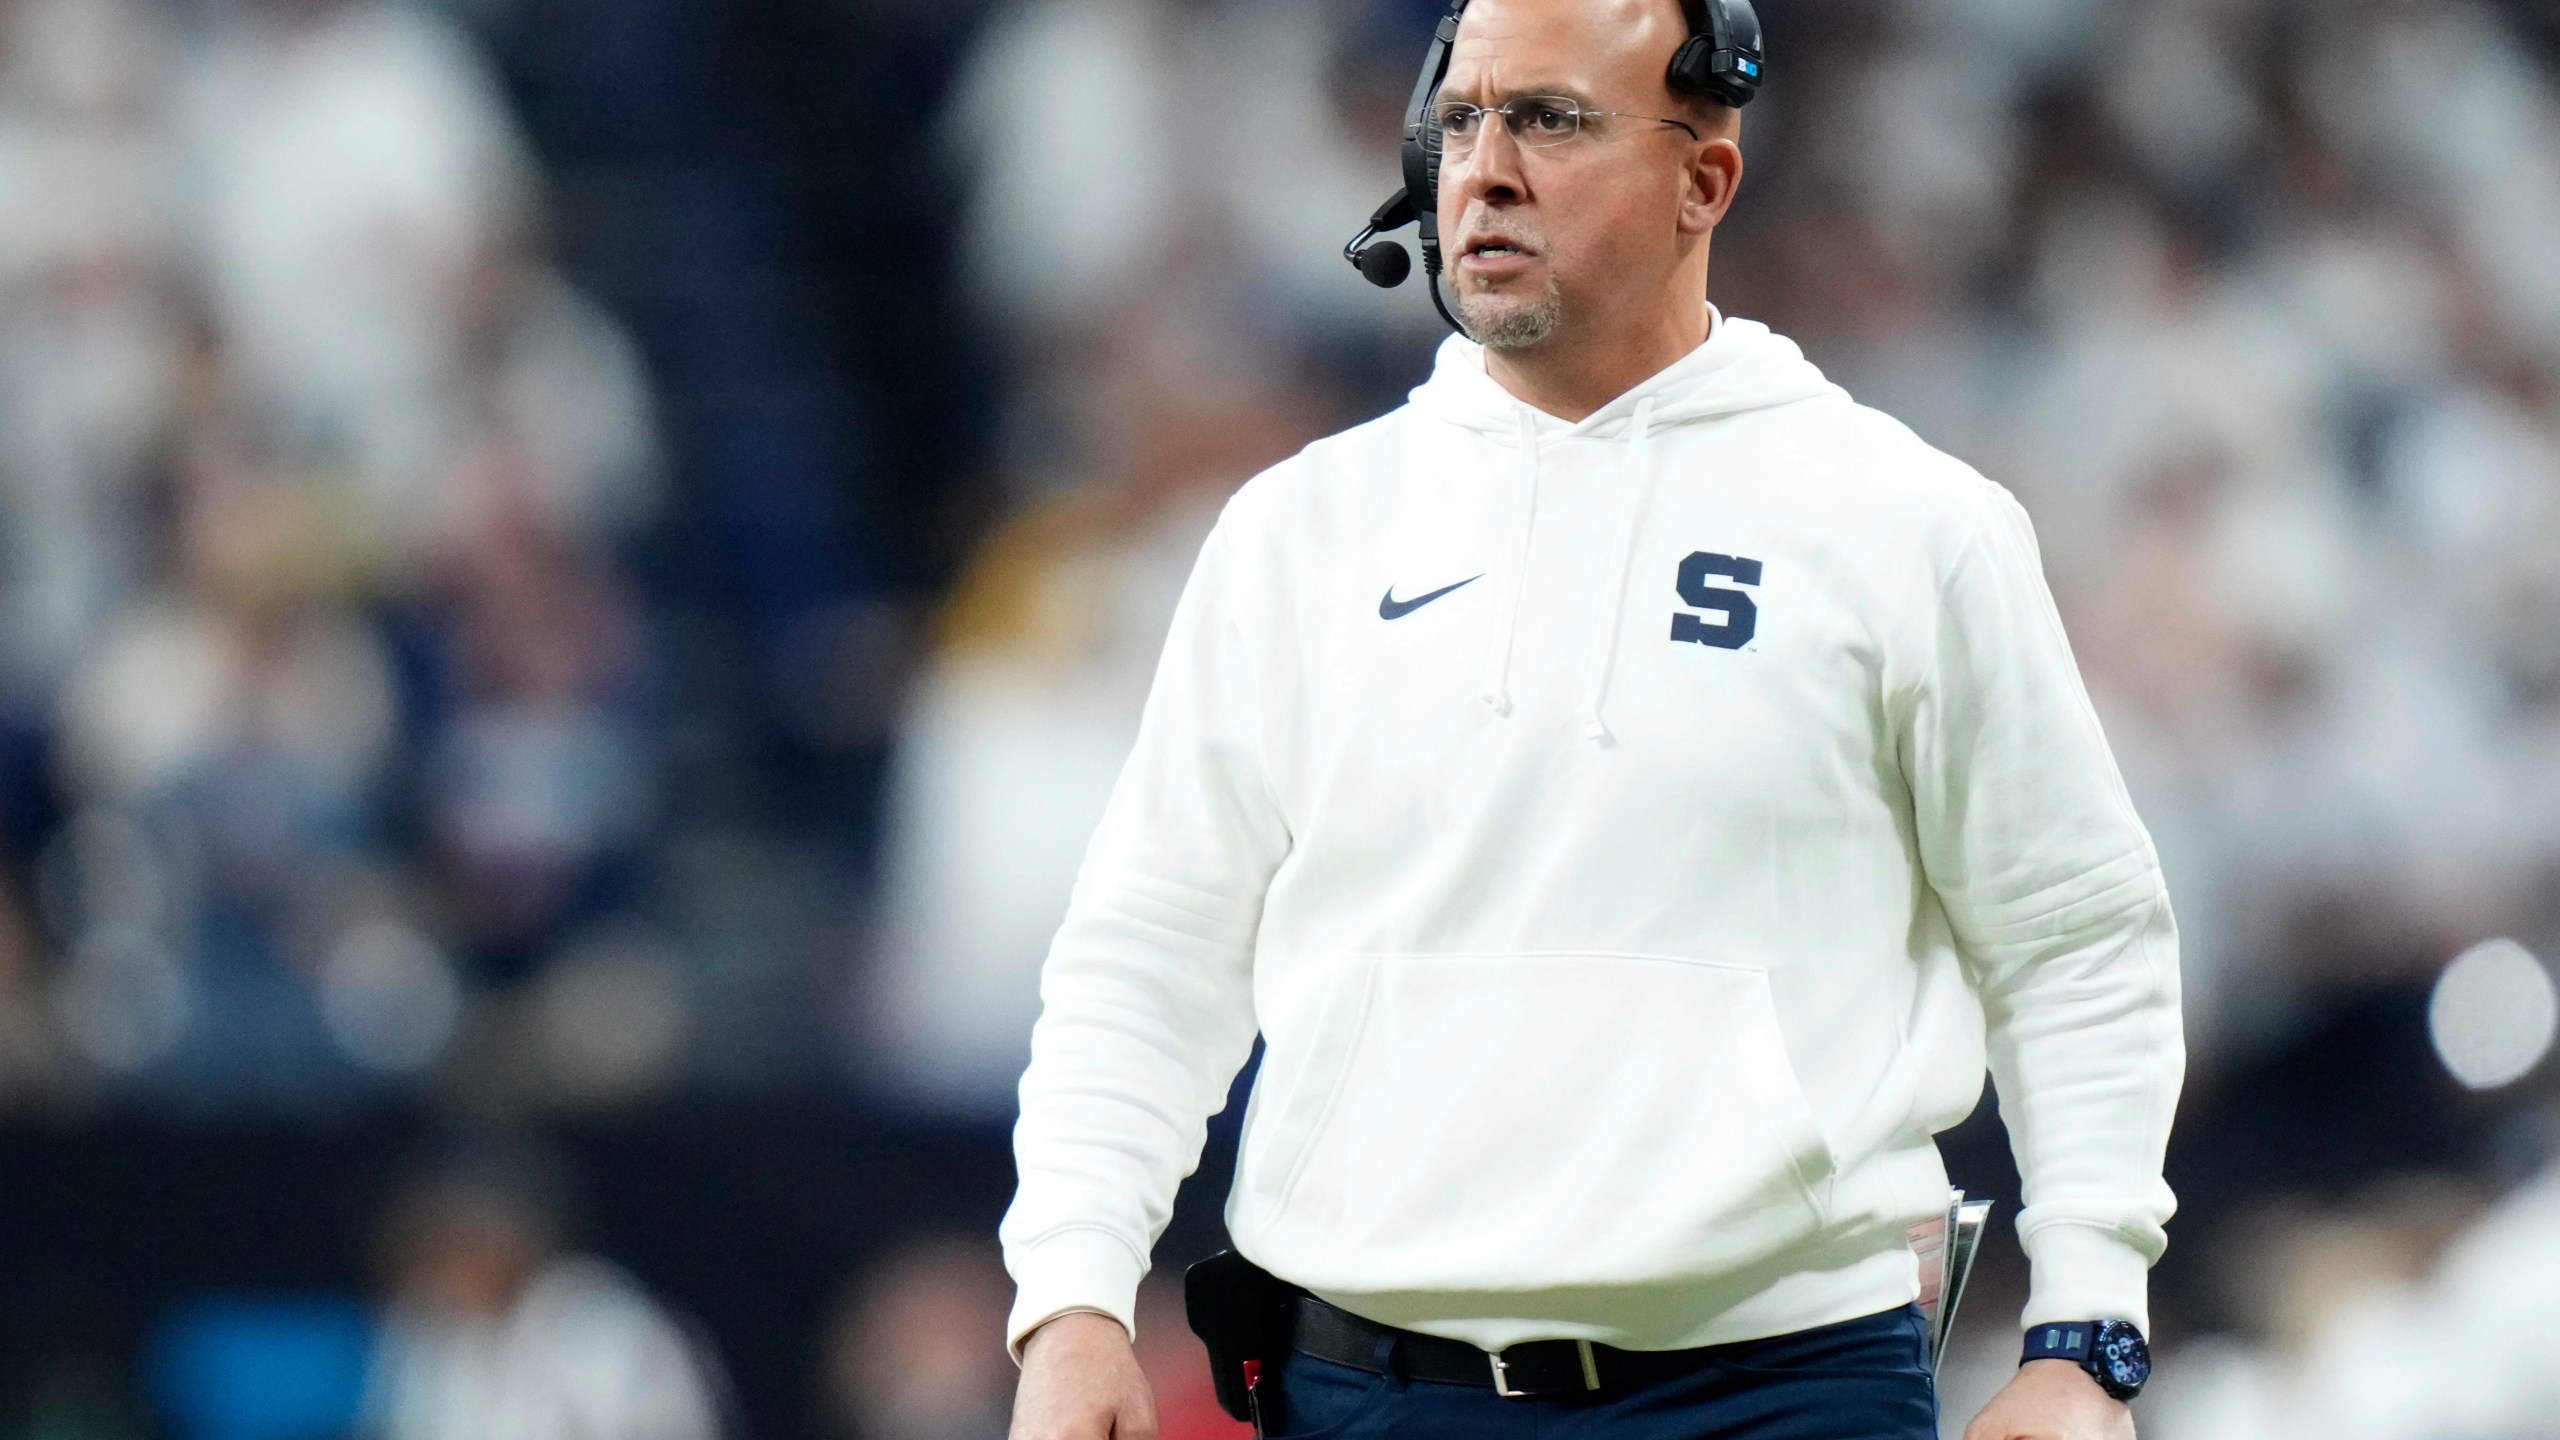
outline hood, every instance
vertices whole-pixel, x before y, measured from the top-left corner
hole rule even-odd
[[[1518,436],[1523,416],[1539,435],[1578,434],[1610,439],[1628,430],[1639,409],[1649,405],[1652,426],[1671,427],[1843,392],[1806,359],[1796,344],[1758,321],[1724,316],[1710,303],[1711,334],[1700,346],[1576,424],[1540,411],[1513,396],[1486,372],[1484,347],[1460,335],[1449,336],[1438,349],[1432,375],[1409,395],[1413,405],[1435,417],[1506,442]]]
[[[1653,477],[1650,440],[1661,430],[1823,396],[1846,396],[1805,359],[1797,345],[1756,321],[1726,318],[1709,304],[1710,336],[1693,351],[1575,424],[1520,401],[1486,372],[1483,346],[1454,335],[1439,348],[1433,375],[1410,395],[1415,409],[1516,451],[1520,473],[1509,563],[1498,571],[1494,629],[1487,638],[1483,703],[1499,718],[1514,710],[1509,681],[1519,626],[1520,595],[1540,498],[1540,448],[1547,442],[1578,436],[1621,444],[1615,549],[1590,649],[1591,663],[1579,717],[1582,737],[1603,747],[1614,742],[1605,715],[1635,538]]]

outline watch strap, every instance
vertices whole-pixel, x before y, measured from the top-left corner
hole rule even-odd
[[[2032,1326],[2027,1333],[2021,1363],[2042,1359],[2060,1359],[2084,1366],[2094,1358],[2097,1327],[2096,1322],[2056,1322]]]
[[[2138,1327],[2121,1319],[2083,1322],[2048,1322],[2028,1329],[2021,1364],[2043,1359],[2058,1359],[2072,1364],[2091,1376],[2113,1398],[2129,1401],[2141,1392],[2151,1375],[2147,1343]]]

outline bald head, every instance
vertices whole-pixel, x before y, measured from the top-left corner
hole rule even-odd
[[[1723,131],[1738,124],[1739,111],[1707,95],[1675,91],[1669,84],[1670,63],[1692,33],[1682,0],[1470,0],[1453,55],[1453,80],[1474,50],[1494,60],[1529,49],[1551,58],[1571,56],[1585,69],[1585,79],[1611,79],[1626,88],[1620,99],[1641,99],[1706,131]]]

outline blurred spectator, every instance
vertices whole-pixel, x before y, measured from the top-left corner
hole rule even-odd
[[[400,1197],[385,1223],[384,1247],[393,1295],[368,1390],[363,1433],[377,1440],[714,1440],[721,1433],[716,1372],[707,1349],[629,1276],[605,1260],[563,1249],[561,1181],[551,1169],[525,1157],[493,1152],[429,1174]]]
[[[191,1104],[255,1103],[302,1109],[349,1085],[305,979],[344,920],[336,913],[350,878],[384,839],[377,824],[400,721],[391,659],[377,632],[351,606],[361,564],[325,487],[293,468],[225,405],[236,399],[217,355],[200,360],[198,429],[176,470],[166,575],[107,624],[63,686],[59,719],[61,779],[89,826],[68,831],[60,853],[84,900],[56,908],[71,949],[65,972],[74,1041],[105,1070],[138,1074],[166,1059],[161,1081]]]
[[[425,806],[449,875],[457,915],[494,975],[511,978],[528,972],[568,924],[593,905],[597,866],[637,840],[648,818],[650,783],[632,709],[641,696],[638,620],[630,597],[587,538],[558,524],[545,507],[532,456],[504,434],[491,434],[448,481],[458,519],[452,538],[434,556],[428,642],[440,711],[426,751]]]
[[[2405,1181],[2335,1208],[2278,1207],[2258,1217],[2247,1247],[2234,1247],[2229,1285],[2250,1300],[2249,1339],[2227,1337],[2188,1344],[2170,1357],[2189,1378],[2164,1394],[2146,1417],[2146,1432],[2171,1440],[2308,1440],[2393,1440],[2420,1435],[2455,1440],[2512,1440],[2544,1433],[2560,1395],[2544,1357],[2554,1335],[2547,1288],[2560,1262],[2560,1192],[2546,1173],[2486,1210],[2462,1187],[2424,1179]]]
[[[1174,152],[1190,120],[1176,91],[1180,9],[1172,0],[1052,0],[1009,7],[991,22],[960,85],[951,117],[961,161],[976,173],[967,239],[971,270],[989,309],[1015,327],[1056,324],[1133,300],[1154,273],[1166,228],[1181,217],[1181,177]]]
[[[468,999],[454,949],[484,978],[524,976],[610,901],[598,884],[640,841],[652,798],[639,722],[639,619],[618,559],[660,494],[653,410],[637,355],[609,321],[535,259],[530,162],[483,64],[448,19],[392,0],[269,0],[180,14],[134,0],[21,0],[0,9],[0,190],[40,217],[0,239],[0,732],[30,734],[74,820],[42,836],[37,910],[60,961],[14,962],[4,1011],[22,1036],[30,987],[45,987],[68,1057],[131,1092],[197,1110],[328,1108],[430,1072],[461,1028]]]
[[[1315,434],[1320,409],[1300,388],[1173,321],[1139,322],[1122,335],[1117,352],[1092,355],[1076,389],[1082,462],[994,531],[967,566],[942,615],[939,636],[909,699],[889,791],[891,835],[883,882],[883,921],[856,1023],[882,1079],[909,1102],[996,1118],[1009,1116],[1038,1006],[1038,972],[1088,840],[1133,737],[1164,632],[1201,543],[1233,487]]]
[[[166,272],[177,259],[177,210],[164,120],[168,42],[160,11],[141,0],[20,0],[0,11],[0,207],[13,221],[0,229],[0,602],[0,702],[13,710],[37,703],[80,648],[142,578],[150,557],[141,542],[142,481],[178,379],[181,345]]]
[[[389,0],[252,0],[245,23],[221,25],[194,57],[180,110],[204,277],[219,326],[236,341],[249,384],[285,407],[288,423],[350,467],[356,518],[370,544],[395,557],[413,542],[468,412],[458,391],[474,270],[518,237],[529,218],[531,163],[480,57],[434,11]]]
[[[1061,336],[1123,329],[1116,318],[1190,275],[1244,299],[1257,342],[1330,341],[1337,347],[1380,335],[1401,338],[1406,355],[1437,336],[1429,307],[1389,305],[1339,257],[1342,244],[1391,189],[1402,109],[1432,16],[1398,0],[1321,0],[1292,6],[1229,0],[1032,0],[998,8],[964,69],[947,121],[951,149],[973,183],[964,234],[968,273],[978,298],[1016,350],[1035,354]]]

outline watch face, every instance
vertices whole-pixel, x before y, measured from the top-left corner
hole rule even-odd
[[[2146,1342],[2139,1329],[2128,1322],[2108,1321],[2100,1324],[2095,1339],[2095,1364],[2115,1387],[2129,1391],[2140,1390],[2151,1374],[2151,1362]]]

